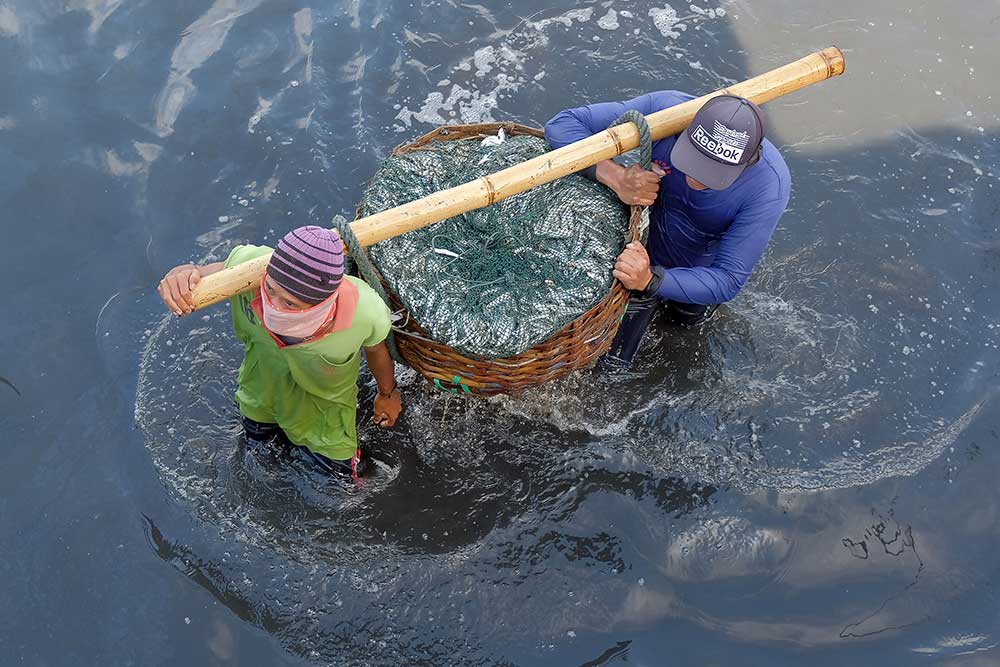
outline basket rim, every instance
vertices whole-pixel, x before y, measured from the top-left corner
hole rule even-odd
[[[396,339],[401,353],[408,364],[429,379],[438,378],[445,381],[465,380],[457,386],[477,388],[482,393],[498,393],[511,390],[502,382],[478,381],[460,373],[425,367],[422,363],[413,363],[410,352],[425,356],[431,354],[448,359],[458,368],[496,373],[513,372],[521,374],[538,362],[539,349],[568,345],[566,369],[562,372],[558,357],[553,364],[560,375],[593,362],[597,355],[586,364],[572,363],[573,346],[592,343],[575,335],[578,322],[592,320],[608,315],[613,323],[612,337],[616,330],[630,292],[615,277],[607,294],[585,312],[566,324],[544,340],[516,355],[494,358],[464,354],[444,344],[433,340],[402,303],[399,297],[387,282],[379,269],[375,266],[376,275],[389,297],[392,310],[404,316],[403,324],[393,324],[393,329],[400,337]],[[409,142],[402,143],[392,150],[391,155],[398,155],[422,149],[435,141],[448,141],[478,139],[495,136],[501,128],[512,136],[527,135],[544,138],[543,130],[513,122],[493,122],[489,123],[442,125]],[[638,241],[643,206],[630,206],[629,235]],[[610,339],[597,346],[605,351],[610,345]],[[529,381],[517,389],[542,383]],[[360,215],[360,201],[356,209],[356,217]]]

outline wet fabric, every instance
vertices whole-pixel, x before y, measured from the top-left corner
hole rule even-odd
[[[698,304],[718,304],[732,299],[743,286],[763,253],[790,197],[791,179],[785,162],[773,144],[764,139],[760,161],[749,167],[728,189],[698,191],[687,186],[685,175],[671,164],[670,155],[677,137],[669,137],[653,143],[653,159],[669,173],[660,180],[660,192],[650,211],[648,250],[652,263],[666,268],[658,293],[661,299]],[[636,110],[645,115],[694,99],[692,95],[676,91],[660,91],[618,103],[600,103],[562,111],[550,120],[545,127],[546,138],[555,149],[604,130],[626,110]]]
[[[364,458],[358,450],[352,458],[341,460],[332,459],[312,451],[306,447],[294,444],[277,424],[263,423],[257,422],[244,416],[242,420],[242,424],[248,445],[255,448],[273,447],[276,454],[287,456],[298,454],[324,472],[341,477],[362,477],[368,469],[368,459]]]
[[[608,352],[602,360],[601,367],[610,368],[628,367],[634,361],[644,336],[657,312],[662,310],[670,323],[683,327],[696,327],[705,323],[713,317],[719,306],[693,304],[670,301],[663,302],[657,295],[638,294],[631,299]]]
[[[350,327],[328,333],[320,338],[292,345],[281,344],[261,324],[258,290],[241,293],[230,300],[235,333],[244,346],[244,358],[239,370],[236,400],[243,415],[257,422],[278,424],[293,443],[332,459],[349,459],[356,450],[357,379],[360,368],[361,348],[374,346],[386,338],[391,327],[389,309],[366,283],[347,275],[346,280],[357,290],[358,300]],[[248,245],[235,247],[226,262],[227,268],[263,255],[270,251],[269,247]]]

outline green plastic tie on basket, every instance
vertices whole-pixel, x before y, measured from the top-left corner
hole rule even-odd
[[[442,391],[458,394],[460,389],[464,394],[473,394],[470,388],[462,382],[462,378],[457,375],[453,377],[451,386],[444,385],[439,378],[434,378],[433,383],[435,387]]]

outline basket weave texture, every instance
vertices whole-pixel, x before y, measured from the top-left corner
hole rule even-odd
[[[378,277],[389,298],[392,309],[403,314],[402,321],[395,326],[395,343],[404,362],[441,389],[455,393],[486,395],[515,393],[544,384],[576,370],[590,366],[609,349],[629,299],[629,293],[616,278],[608,294],[591,309],[559,330],[547,340],[515,356],[498,359],[476,358],[460,354],[452,348],[429,339],[427,334],[406,310],[395,293],[378,272]],[[544,137],[540,130],[512,123],[490,123],[470,125],[452,125],[440,127],[412,142],[393,149],[394,155],[420,150],[435,141],[481,140],[496,135],[501,128],[509,136],[526,135]],[[630,218],[630,235],[638,240],[643,207],[632,206]]]

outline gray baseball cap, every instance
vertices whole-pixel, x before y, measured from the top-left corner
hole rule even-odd
[[[747,99],[729,95],[723,95],[714,98],[705,103],[697,113],[689,126],[677,138],[670,156],[671,164],[681,172],[714,190],[721,190],[729,187],[753,161],[764,138],[764,126],[761,113],[758,107]]]

